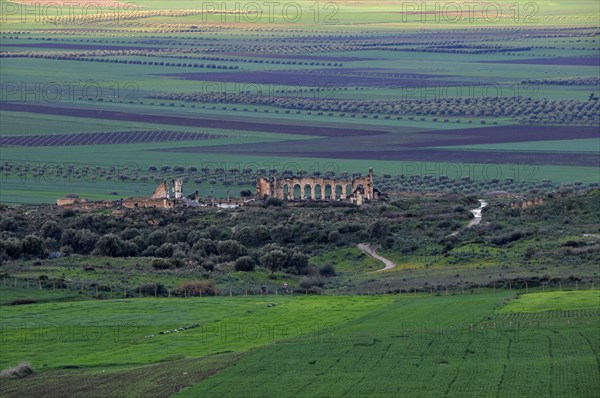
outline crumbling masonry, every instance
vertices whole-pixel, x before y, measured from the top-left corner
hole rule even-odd
[[[261,200],[269,198],[275,198],[287,201],[309,200],[316,201],[345,201],[359,205],[369,201],[374,201],[379,199],[379,192],[374,188],[373,181],[373,170],[371,167],[367,176],[354,178],[350,180],[346,179],[322,178],[318,177],[298,177],[277,179],[277,177],[265,178],[262,177],[257,179],[256,188],[256,199]]]
[[[166,181],[158,185],[154,192],[150,197],[134,197],[125,199],[122,204],[124,207],[133,208],[137,208],[141,207],[146,208],[150,207],[155,208],[173,208],[177,206],[177,202],[181,201],[183,197],[182,185],[182,180],[178,179],[173,179],[170,188]]]

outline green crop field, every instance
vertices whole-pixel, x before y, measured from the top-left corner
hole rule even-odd
[[[165,383],[159,391],[172,391],[188,386],[176,396],[269,396],[275,393],[285,396],[395,396],[408,394],[422,396],[529,396],[539,394],[546,396],[597,396],[599,345],[598,322],[599,291],[529,293],[518,296],[508,293],[488,293],[451,296],[321,297],[264,297],[173,299],[141,299],[97,301],[71,301],[2,308],[2,315],[3,349],[2,366],[26,359],[43,372],[31,379],[3,382],[0,392],[5,396],[29,394],[56,396],[60,393],[76,396],[83,393],[82,385],[74,380],[83,380],[88,395],[98,391],[113,397],[115,386],[131,374],[131,381],[125,388],[126,396],[138,396],[152,385],[153,372]],[[200,326],[166,334],[158,333],[194,324]],[[169,380],[164,371],[179,375]],[[2,294],[12,294],[4,288]]]

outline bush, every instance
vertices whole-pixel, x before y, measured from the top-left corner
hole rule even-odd
[[[25,298],[23,299],[17,299],[12,301],[7,304],[11,306],[18,305],[35,304],[39,302],[35,299],[29,298]]]
[[[101,237],[96,243],[94,253],[95,255],[115,257],[123,256],[126,252],[126,248],[122,239],[117,236],[113,234],[108,234]]]
[[[270,197],[270,198],[267,199],[265,203],[265,206],[269,207],[270,206],[277,207],[281,207],[284,205],[284,201],[282,199]]]
[[[335,277],[336,275],[335,266],[334,268],[333,264],[328,264],[320,268],[319,272],[321,276],[326,277]]]
[[[284,267],[287,263],[287,254],[281,250],[277,249],[269,251],[264,254],[260,256],[260,261],[263,266],[270,270],[272,274],[277,271]]]
[[[34,235],[27,235],[22,241],[22,247],[23,253],[35,257],[43,257],[45,253],[45,245],[44,241],[40,238]]]
[[[20,257],[22,253],[23,248],[22,247],[21,241],[15,238],[9,238],[6,240],[0,240],[0,254],[4,257],[11,259],[16,259]]]
[[[389,232],[389,225],[386,220],[378,220],[376,221],[370,225],[369,229],[369,233],[372,239],[380,239],[386,236]]]
[[[41,232],[42,237],[47,238],[53,238],[57,240],[60,240],[62,233],[62,228],[54,221],[47,221],[42,225]]]
[[[18,379],[23,378],[33,373],[33,370],[30,364],[24,362],[14,367],[6,369],[0,372],[0,379]]]
[[[237,259],[235,263],[235,270],[238,271],[242,271],[249,272],[254,271],[255,267],[255,262],[253,258],[249,256],[242,256]]]
[[[318,278],[304,278],[300,283],[300,287],[303,289],[309,289],[313,287],[323,287],[325,283],[322,279]]]
[[[216,284],[214,280],[200,280],[184,282],[181,284],[177,290],[177,293],[182,296],[197,296],[208,295],[213,296],[217,294]]]
[[[247,254],[247,248],[235,240],[227,240],[225,241],[218,241],[217,248],[218,252],[225,260],[232,261],[236,260],[238,258]]]
[[[504,235],[492,238],[491,243],[498,246],[501,246],[511,242],[516,241],[524,237],[525,236],[523,232],[519,231],[514,231],[514,232]]]
[[[156,258],[152,260],[151,264],[154,269],[158,270],[162,270],[174,268],[172,263],[168,260],[160,258]]]
[[[309,256],[303,253],[295,252],[290,258],[288,266],[292,269],[298,274],[306,274],[307,269],[309,265]]]
[[[216,242],[210,239],[200,238],[192,247],[192,252],[197,255],[201,257],[207,257],[213,254],[218,254],[217,246]]]

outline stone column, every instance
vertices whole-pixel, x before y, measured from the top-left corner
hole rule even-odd
[[[331,200],[336,200],[336,186],[334,185],[330,185],[331,187]]]
[[[342,199],[346,200],[345,199],[347,198],[346,185],[348,184],[342,184]]]
[[[316,186],[313,184],[310,185],[311,193],[311,200],[316,200]]]

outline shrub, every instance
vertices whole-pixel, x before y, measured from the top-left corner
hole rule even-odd
[[[218,254],[217,246],[216,242],[210,239],[201,238],[192,246],[192,250],[194,254],[198,255],[201,257],[206,257],[212,254]]]
[[[287,254],[282,251],[283,250],[275,249],[270,251],[269,251],[264,254],[260,256],[260,261],[262,265],[270,270],[272,274],[285,266],[287,262]]]
[[[11,368],[6,369],[0,372],[0,379],[18,379],[23,378],[33,373],[33,370],[30,364],[23,362],[16,366]]]
[[[370,225],[369,230],[370,236],[374,239],[379,239],[385,237],[389,232],[389,224],[384,220],[378,220],[376,221]]]
[[[254,271],[255,267],[255,262],[253,258],[249,256],[243,256],[238,258],[235,262],[235,270],[238,271],[242,271],[249,272]]]
[[[313,287],[323,287],[325,283],[322,279],[318,278],[304,278],[300,283],[300,287],[303,289],[309,289]]]
[[[197,296],[208,295],[213,296],[217,294],[216,284],[214,280],[206,279],[208,280],[200,280],[184,282],[181,284],[177,290],[177,294],[184,296]]]
[[[47,221],[42,225],[41,232],[42,237],[49,238],[53,238],[57,240],[60,240],[62,233],[62,228],[54,221]]]
[[[319,272],[321,276],[328,277],[335,277],[336,275],[335,266],[334,268],[333,264],[328,264],[320,268]]]
[[[40,257],[44,256],[45,248],[44,241],[40,238],[34,235],[27,235],[22,241],[22,247],[23,253],[36,257]]]
[[[97,242],[95,246],[94,254],[102,256],[118,257],[125,255],[126,249],[123,240],[117,236],[113,234],[108,234],[101,237]]]
[[[525,236],[523,232],[519,231],[514,231],[514,232],[504,235],[492,238],[491,241],[492,244],[500,246],[504,245],[504,244],[519,240]]]
[[[269,207],[270,206],[277,207],[281,207],[284,205],[284,201],[282,199],[270,197],[270,198],[267,199],[265,203],[265,206]]]
[[[242,256],[245,256],[247,253],[247,248],[235,240],[227,240],[225,241],[219,241],[217,245],[217,249],[219,254],[225,259],[229,261],[233,261]]]
[[[0,240],[0,254],[2,254],[2,257],[6,257],[12,259],[16,259],[20,257],[22,253],[23,248],[22,247],[21,241],[15,238],[9,238],[5,240]]]
[[[288,266],[294,270],[298,274],[305,274],[309,265],[309,256],[303,253],[295,252],[290,258]]]
[[[35,299],[29,298],[25,298],[23,299],[19,299],[13,300],[7,304],[12,306],[17,305],[35,304],[39,302]]]
[[[169,269],[173,268],[173,264],[168,260],[160,258],[157,258],[153,259],[151,264],[154,269],[159,270]]]

